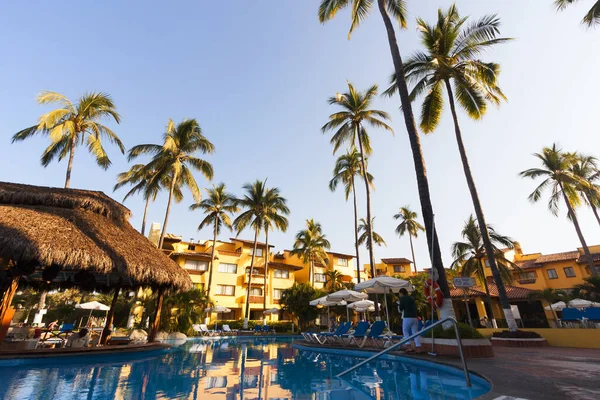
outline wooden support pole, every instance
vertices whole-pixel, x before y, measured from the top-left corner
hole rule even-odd
[[[0,340],[3,340],[10,323],[7,312],[9,311],[14,295],[16,292],[18,287],[20,276],[7,276],[3,282],[0,282],[0,286],[2,291],[0,294]],[[12,314],[10,318],[12,320]],[[4,321],[6,317],[7,321]]]
[[[112,300],[110,308],[108,312],[105,325],[101,335],[100,344],[105,345],[107,341],[110,331],[111,326],[113,325],[115,308],[117,303],[121,288],[120,283],[115,289],[114,295]]]
[[[157,294],[158,295],[157,299],[157,303],[156,310],[153,321],[151,326],[151,330],[150,334],[148,338],[148,342],[152,342],[155,341],[156,336],[158,332],[162,307],[165,288],[159,288]]]

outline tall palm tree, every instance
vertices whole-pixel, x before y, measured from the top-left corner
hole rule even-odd
[[[588,12],[583,18],[582,23],[590,27],[596,24],[600,24],[600,0],[596,0]],[[560,12],[570,5],[578,1],[579,0],[555,0],[555,5]]]
[[[247,227],[251,227],[254,231],[254,238],[253,251],[251,257],[250,273],[249,278],[253,277],[255,260],[258,242],[258,236],[265,225],[265,215],[264,217],[266,194],[268,190],[264,181],[257,180],[253,183],[246,183],[242,187],[246,192],[243,197],[238,199],[238,204],[244,211],[237,216],[233,223],[234,228],[238,234]],[[251,280],[249,279],[247,287],[245,310],[244,329],[247,329],[250,310],[249,300],[250,296]]]
[[[398,213],[392,217],[396,220],[402,220],[396,228],[395,232],[401,237],[408,233],[409,237],[410,244],[412,256],[413,265],[415,274],[417,273],[417,269],[412,238],[417,238],[419,231],[425,231],[425,229],[417,220],[418,216],[416,212],[412,211],[408,205],[407,206],[401,207]]]
[[[369,136],[365,126],[387,129],[393,133],[392,128],[385,122],[390,120],[389,115],[383,111],[369,108],[379,88],[375,84],[363,92],[357,91],[352,84],[348,82],[348,92],[329,98],[329,104],[339,106],[342,110],[329,116],[329,120],[322,128],[322,132],[335,131],[330,141],[334,148],[334,154],[345,142],[352,147],[358,147],[361,157],[362,171],[367,172],[366,157],[372,153]],[[370,183],[366,174],[362,174],[365,185],[367,209],[367,247],[369,251],[369,262],[371,271],[374,275],[375,262],[372,243],[374,237],[370,223],[372,219],[371,206]]]
[[[598,213],[598,209],[600,206],[600,186],[597,184],[600,179],[600,172],[598,169],[598,158],[578,153],[574,153],[569,157],[574,157],[574,163],[571,165],[570,170],[573,174],[583,181],[583,184],[576,185],[576,187],[584,201],[592,210],[597,221],[600,225],[600,216]]]
[[[211,260],[209,268],[209,274],[208,285],[206,289],[207,296],[210,297],[210,293],[212,286],[213,269],[214,263],[217,237],[220,233],[223,226],[231,230],[232,226],[231,216],[239,211],[236,197],[232,194],[226,191],[225,183],[221,183],[209,189],[205,189],[208,197],[190,206],[190,210],[200,209],[204,212],[205,216],[198,226],[198,231],[208,226],[212,226],[213,232],[213,242],[211,252]]]
[[[111,119],[120,124],[120,118],[112,99],[108,94],[100,92],[85,93],[75,105],[65,96],[56,92],[44,91],[37,98],[38,103],[42,105],[54,103],[59,103],[61,107],[51,111],[41,116],[37,125],[21,130],[12,137],[12,142],[21,141],[31,137],[38,133],[49,136],[51,143],[42,154],[41,163],[46,168],[56,157],[60,161],[68,155],[68,163],[64,188],[69,188],[75,150],[78,145],[87,144],[88,150],[96,159],[96,163],[105,170],[110,166],[111,162],[103,146],[101,139],[103,138],[118,146],[122,154],[126,149],[116,134],[109,128],[97,121],[104,119]]]
[[[357,280],[360,284],[360,261],[359,254],[358,231],[358,216],[357,201],[355,181],[355,176],[362,176],[362,157],[357,149],[354,147],[346,153],[340,156],[336,161],[333,172],[333,177],[328,184],[331,191],[335,191],[337,187],[341,182],[344,186],[346,202],[349,198],[351,192],[353,196],[354,218],[354,227],[355,245],[357,265]],[[373,176],[367,172],[366,175],[368,181],[373,187]]]
[[[450,289],[443,264],[439,242],[434,222],[434,216],[424,158],[412,108],[411,101],[404,73],[404,67],[396,36],[394,25],[390,16],[395,19],[401,28],[406,28],[406,2],[402,0],[377,0],[377,6],[385,27],[396,77],[396,81],[401,102],[401,107],[412,152],[422,213],[425,225],[426,235],[429,251],[432,257],[432,267],[436,269],[439,275],[438,283],[445,298],[441,311],[442,317],[455,316],[450,295]],[[350,1],[332,0],[322,0],[318,11],[319,22],[324,23],[334,18],[338,11],[348,6],[352,9],[351,17],[352,21],[348,38],[363,20],[367,18],[375,0],[354,0]],[[444,325],[448,330],[452,325]]]
[[[551,191],[551,195],[547,206],[554,216],[558,216],[560,198],[562,197],[568,210],[567,216],[573,224],[584,251],[585,256],[591,272],[594,276],[598,275],[598,271],[594,266],[593,259],[584,237],[576,214],[575,209],[582,202],[575,187],[585,187],[586,183],[579,177],[573,174],[571,170],[572,165],[576,162],[572,154],[565,153],[554,144],[550,147],[543,148],[541,153],[535,153],[534,155],[541,163],[541,168],[533,168],[523,171],[519,174],[521,177],[534,179],[542,177],[544,179],[533,192],[529,195],[528,199],[534,203],[540,200],[544,191],[549,187]]]
[[[329,250],[331,246],[325,235],[323,233],[321,224],[311,219],[306,219],[306,229],[302,230],[297,233],[293,248],[290,254],[298,256],[302,260],[305,265],[309,263],[309,280],[312,286],[314,284],[314,263],[316,262],[322,265],[326,265],[328,261],[326,250]]]
[[[374,221],[375,218],[372,217],[371,224],[367,224],[367,222],[364,218],[360,218],[358,230],[360,234],[358,241],[359,245],[365,244],[370,251],[370,244],[368,240],[368,226],[370,225],[371,229],[373,229]],[[383,237],[373,230],[372,233],[372,243],[378,246],[387,245]]]
[[[267,287],[267,281],[270,251],[269,250],[269,231],[276,229],[286,233],[289,224],[288,220],[285,216],[290,214],[290,210],[287,206],[287,200],[280,195],[280,190],[277,188],[271,188],[266,190],[264,198],[264,209],[263,213],[264,224],[263,228],[265,232],[265,271],[263,277],[265,291]],[[267,297],[265,292],[263,299],[263,310],[267,309],[266,305]]]
[[[455,242],[452,246],[452,255],[454,259],[451,268],[460,272],[461,276],[476,276],[479,281],[483,283],[492,319],[494,318],[491,298],[482,260],[486,257],[487,249],[485,245],[478,224],[471,214],[465,223],[461,234],[463,241]],[[518,268],[516,265],[504,257],[504,254],[498,246],[502,246],[504,248],[513,249],[515,245],[515,241],[511,238],[497,233],[493,227],[488,224],[487,228],[492,242],[492,247],[497,260],[501,279],[503,283],[511,284],[513,280],[513,270]]]
[[[501,304],[511,331],[516,331],[517,327],[498,269],[482,207],[469,163],[459,123],[455,103],[455,99],[469,117],[477,120],[482,118],[486,111],[488,102],[497,105],[506,98],[497,84],[497,77],[500,71],[499,65],[495,63],[486,63],[478,58],[481,53],[492,46],[510,40],[498,37],[500,21],[495,15],[486,16],[466,27],[467,19],[460,16],[456,5],[452,5],[446,12],[438,9],[438,22],[434,25],[429,25],[422,19],[416,20],[426,52],[416,52],[404,65],[407,82],[415,84],[410,96],[412,100],[426,92],[423,102],[420,125],[422,130],[427,133],[433,132],[439,124],[443,107],[443,91],[445,87],[454,124],[455,135],[464,171],[483,241],[488,251],[486,253],[494,279],[497,285]],[[393,84],[387,91],[388,96],[397,91],[394,75],[391,80]]]
[[[326,280],[326,284],[330,284],[329,288],[332,293],[338,290],[343,287],[342,275],[339,271],[335,270],[328,270],[325,274]]]
[[[148,184],[154,186],[166,180],[170,181],[169,193],[166,211],[158,247],[162,248],[167,227],[173,196],[177,186],[187,186],[196,202],[201,200],[201,192],[192,173],[192,169],[199,171],[204,175],[207,180],[211,180],[213,176],[213,166],[208,162],[193,155],[199,152],[203,154],[212,154],[215,146],[204,136],[196,119],[186,119],[176,125],[173,120],[169,119],[164,136],[163,145],[149,144],[137,145],[130,149],[128,159],[132,160],[143,154],[149,154],[153,156],[149,163],[143,168],[147,171],[156,171]]]
[[[542,290],[537,290],[529,293],[528,298],[529,301],[534,301],[538,300],[540,301],[544,301],[550,306],[555,322],[557,322],[558,318],[555,310],[551,307],[553,303],[560,301],[568,302],[568,297],[565,292],[558,290],[550,288],[546,288]]]
[[[124,201],[135,193],[142,192],[145,200],[145,204],[142,221],[141,230],[141,234],[145,236],[145,229],[147,217],[147,213],[150,201],[154,202],[159,192],[164,188],[170,188],[170,183],[168,178],[163,182],[158,182],[151,180],[156,171],[147,170],[144,164],[134,164],[128,171],[118,174],[117,181],[113,189],[115,191],[126,185],[132,185],[132,187],[123,198]],[[177,203],[182,200],[183,196],[180,185],[175,185],[174,198]]]

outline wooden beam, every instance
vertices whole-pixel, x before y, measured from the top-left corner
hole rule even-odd
[[[1,296],[0,301],[0,340],[3,340],[9,325],[10,325],[10,321],[5,321],[4,322],[8,309],[9,311],[14,295],[17,290],[20,277],[18,276],[13,276],[11,277],[6,277],[3,282],[0,281]],[[3,326],[5,322],[7,323],[7,326]]]
[[[114,296],[113,297],[110,308],[108,312],[104,329],[103,329],[100,341],[100,344],[105,345],[110,332],[111,333],[110,329],[113,323],[114,319],[114,314],[119,294],[120,294],[121,286],[117,285],[115,288]]]
[[[151,342],[155,341],[156,336],[158,332],[162,307],[165,288],[159,288],[157,294],[158,294],[156,311],[154,317],[151,327],[151,331],[147,342]]]

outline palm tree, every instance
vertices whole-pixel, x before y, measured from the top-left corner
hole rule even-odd
[[[598,169],[598,161],[596,157],[584,155],[578,153],[574,153],[568,157],[574,157],[574,162],[570,167],[570,171],[576,176],[583,181],[583,184],[576,185],[576,189],[580,192],[581,196],[586,204],[591,208],[600,226],[600,216],[598,213],[598,207],[600,207],[600,187],[597,183],[600,179],[600,172]]]
[[[145,200],[145,204],[141,228],[141,234],[145,236],[145,229],[148,209],[150,201],[154,202],[159,192],[164,188],[170,187],[170,183],[168,179],[164,182],[156,182],[151,179],[156,172],[146,169],[144,164],[135,164],[127,171],[117,175],[117,183],[112,190],[116,190],[126,185],[131,185],[133,186],[124,197],[123,202],[132,195],[138,192],[142,192]],[[175,185],[174,198],[177,203],[182,200],[183,196],[180,185]],[[152,182],[153,186],[150,185]]]
[[[483,283],[492,319],[494,319],[492,302],[482,260],[486,257],[487,248],[484,244],[480,229],[472,214],[465,223],[461,234],[463,241],[455,242],[452,246],[452,255],[454,259],[451,268],[459,271],[462,276],[475,276]],[[509,267],[516,269],[516,265],[504,257],[504,254],[498,246],[510,249],[514,248],[515,244],[514,240],[507,236],[502,235],[496,232],[492,226],[488,225],[487,230],[492,241],[492,246],[495,256],[498,261],[500,276],[503,283],[511,284],[513,280],[513,272]]]
[[[250,226],[254,231],[254,240],[253,251],[251,257],[251,262],[249,279],[247,287],[244,326],[247,330],[250,311],[249,302],[251,285],[250,284],[254,271],[255,258],[257,250],[258,238],[259,233],[264,227],[266,222],[264,217],[266,194],[268,190],[265,182],[257,180],[253,183],[247,183],[242,186],[246,193],[242,198],[238,199],[238,204],[244,211],[236,217],[233,223],[234,228],[238,234],[247,227]]]
[[[45,168],[57,157],[59,162],[68,155],[68,163],[64,188],[69,188],[75,150],[78,145],[86,143],[89,151],[96,159],[96,163],[105,170],[110,166],[111,162],[103,147],[101,139],[104,138],[117,145],[123,154],[126,148],[114,132],[106,126],[97,121],[110,117],[120,124],[120,118],[112,99],[108,94],[100,92],[85,93],[75,105],[65,96],[56,92],[44,91],[37,98],[38,103],[42,105],[53,103],[60,103],[61,107],[40,116],[38,124],[22,130],[15,134],[12,138],[12,142],[21,141],[31,137],[38,133],[49,136],[51,143],[42,154],[41,163]]]
[[[339,94],[329,99],[329,104],[338,106],[343,110],[329,115],[329,120],[322,128],[322,132],[335,131],[330,141],[334,148],[334,154],[346,142],[352,147],[358,146],[361,158],[362,171],[367,172],[366,157],[372,153],[369,136],[365,125],[388,130],[393,133],[392,128],[383,121],[390,121],[389,115],[383,111],[369,108],[379,88],[375,84],[363,92],[357,91],[349,81],[348,84],[348,93]],[[369,251],[369,260],[371,273],[374,274],[375,262],[372,243],[374,238],[370,222],[372,220],[371,211],[370,183],[367,175],[363,174],[366,192],[367,214],[367,247]]]
[[[578,284],[574,286],[571,293],[574,298],[580,298],[595,302],[600,302],[600,276],[591,276],[583,279],[585,283]]]
[[[330,290],[332,293],[338,290],[342,287],[343,287],[342,275],[339,271],[335,270],[330,270],[326,272],[325,271],[326,283],[330,285]]]
[[[287,206],[287,200],[280,195],[280,190],[277,188],[271,188],[266,190],[264,198],[264,209],[263,214],[264,224],[263,228],[265,232],[265,271],[263,277],[265,291],[267,287],[267,281],[269,261],[269,231],[276,229],[286,233],[288,226],[288,220],[285,216],[290,214],[290,210]],[[266,310],[266,301],[267,297],[265,292],[263,299],[263,309]]]
[[[590,27],[596,24],[600,24],[600,0],[596,0],[588,12],[583,18],[582,23]],[[555,4],[558,10],[561,11],[565,9],[568,6],[574,3],[579,0],[555,0]]]
[[[506,291],[501,280],[485,218],[466,152],[458,119],[455,104],[455,99],[469,117],[477,120],[482,118],[486,111],[488,102],[497,105],[506,98],[497,84],[497,77],[500,71],[499,65],[495,63],[487,63],[477,58],[484,51],[492,46],[510,40],[498,37],[500,21],[495,15],[486,16],[466,27],[467,18],[461,18],[456,5],[452,5],[445,14],[440,8],[437,23],[431,26],[421,19],[416,20],[426,52],[416,52],[404,65],[407,82],[415,84],[410,96],[413,100],[421,94],[426,93],[423,103],[420,124],[422,130],[427,133],[433,132],[439,124],[443,106],[443,91],[445,87],[454,124],[456,138],[465,176],[477,218],[491,271],[497,286],[501,304],[511,331],[518,329],[511,310]],[[392,85],[387,92],[389,96],[398,89],[393,75]]]
[[[541,161],[541,168],[533,168],[523,171],[519,174],[521,177],[535,179],[540,177],[544,178],[541,184],[529,195],[528,199],[534,203],[540,200],[545,189],[550,188],[551,194],[548,204],[549,210],[557,217],[559,209],[559,201],[562,196],[568,211],[568,217],[572,222],[584,251],[592,275],[597,276],[598,272],[594,266],[594,262],[589,249],[585,240],[576,214],[574,209],[582,202],[575,187],[585,187],[586,182],[571,172],[571,167],[576,161],[571,154],[565,153],[554,144],[552,146],[543,148],[541,153],[535,153],[534,156]]]
[[[354,216],[354,225],[355,245],[357,265],[357,280],[360,284],[360,261],[359,254],[358,231],[358,219],[357,200],[355,182],[355,177],[362,174],[362,159],[360,154],[357,149],[354,147],[345,154],[340,156],[336,161],[333,172],[333,177],[329,183],[329,187],[331,191],[335,191],[339,183],[343,183],[346,200],[346,202],[349,198],[351,192],[353,196]],[[373,188],[373,176],[367,172],[366,175],[367,179]]]
[[[221,183],[209,189],[205,189],[207,193],[208,197],[199,202],[190,206],[190,210],[200,209],[204,212],[205,216],[198,226],[198,231],[207,226],[212,226],[213,230],[213,242],[211,252],[211,260],[209,268],[209,274],[208,285],[206,289],[207,296],[210,297],[210,293],[212,285],[213,268],[214,264],[217,235],[220,234],[223,225],[230,230],[232,229],[231,215],[235,214],[239,211],[236,197],[226,191],[225,183]]]
[[[563,301],[567,302],[568,299],[565,292],[558,290],[550,288],[546,288],[544,289],[531,292],[528,296],[529,301],[534,301],[538,300],[543,302],[544,301],[550,306],[555,322],[557,322],[558,318],[556,312],[552,307],[552,304],[558,301]]]
[[[438,283],[445,298],[441,311],[442,317],[455,316],[450,295],[450,290],[442,260],[439,242],[434,222],[434,216],[424,158],[412,108],[411,101],[404,73],[404,67],[397,40],[394,26],[390,15],[396,20],[401,28],[406,28],[406,9],[404,0],[377,0],[377,5],[385,26],[396,77],[396,81],[401,102],[401,107],[412,152],[422,213],[425,225],[426,235],[429,251],[432,256],[432,267],[436,269],[439,274]],[[349,37],[353,30],[368,16],[375,0],[354,0],[350,1],[330,0],[322,0],[318,13],[319,21],[324,23],[334,18],[338,11],[349,5],[352,10],[351,17],[352,23],[350,28]],[[444,327],[450,329],[451,324]]]
[[[410,244],[413,262],[414,272],[417,273],[416,259],[415,258],[412,237],[417,238],[419,231],[425,231],[425,229],[417,220],[418,214],[412,211],[408,205],[407,206],[401,207],[399,213],[395,214],[393,218],[396,220],[401,220],[400,224],[396,228],[395,232],[401,237],[408,232]]]
[[[176,187],[187,186],[191,192],[196,202],[201,200],[201,192],[192,173],[192,169],[199,171],[204,175],[207,180],[211,180],[213,176],[213,166],[208,162],[193,155],[198,152],[202,154],[213,154],[214,146],[203,134],[198,122],[194,119],[186,119],[176,125],[170,118],[164,136],[163,145],[149,144],[137,145],[130,149],[128,159],[132,160],[143,154],[153,154],[151,161],[144,167],[144,171],[156,171],[148,184],[155,187],[161,182],[168,180],[170,184],[167,206],[158,248],[162,249],[173,197]]]
[[[360,234],[358,241],[359,245],[365,244],[370,251],[370,244],[368,240],[368,226],[367,221],[363,218],[361,218],[359,224],[358,230]],[[372,242],[378,246],[387,245],[383,237],[374,231],[372,231]],[[373,227],[375,218],[372,218],[370,226]]]
[[[298,256],[302,260],[305,265],[310,264],[309,279],[311,285],[314,285],[314,263],[316,262],[322,265],[326,265],[328,261],[326,250],[329,250],[331,246],[325,235],[323,233],[321,224],[311,219],[306,219],[306,229],[302,230],[297,233],[293,248],[290,254]]]

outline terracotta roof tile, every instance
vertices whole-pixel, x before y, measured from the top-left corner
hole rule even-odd
[[[542,264],[542,263],[558,261],[574,260],[578,258],[580,254],[579,251],[568,251],[570,252],[552,253],[554,254],[543,255],[539,257],[535,260],[535,264]]]
[[[577,259],[577,263],[587,263],[587,261],[585,257],[586,256],[582,254],[581,253]],[[595,261],[600,261],[600,253],[592,253],[592,260]]]
[[[410,264],[413,262],[412,261],[406,258],[382,258],[381,261],[382,263],[387,264]]]
[[[481,290],[478,290],[481,288],[477,287],[469,288],[469,289],[467,293],[467,296],[472,297],[481,296],[485,296],[485,292]],[[460,288],[451,288],[450,290],[451,298],[462,298],[463,296],[464,290]]]
[[[273,267],[274,268],[278,267],[283,268],[287,268],[296,270],[296,271],[304,269],[302,268],[304,267],[284,263],[276,262],[271,261],[270,263],[269,261],[269,268]]]
[[[536,265],[536,260],[528,260],[526,261],[517,262],[515,263],[519,268],[523,269],[527,269],[532,268],[539,267],[539,265]]]
[[[523,300],[528,299],[528,296],[533,290],[528,289],[520,287],[505,285],[506,292],[509,300]],[[485,289],[479,286],[474,286],[468,291],[468,296],[485,296]],[[487,284],[490,292],[490,296],[494,298],[499,298],[498,290],[495,284]],[[463,295],[463,290],[454,288],[450,290],[452,298],[461,298]]]

